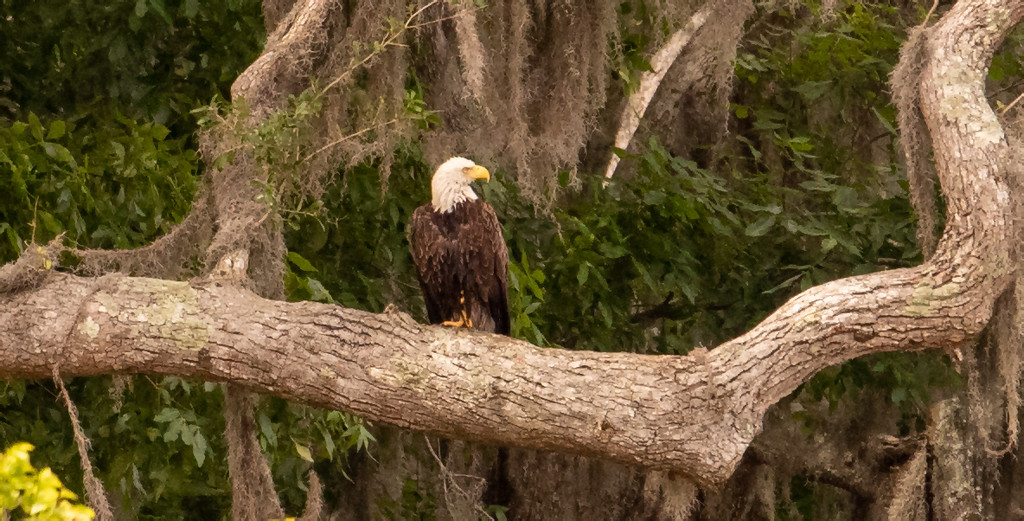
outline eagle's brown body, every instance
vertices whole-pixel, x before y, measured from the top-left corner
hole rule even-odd
[[[430,203],[415,209],[410,224],[409,237],[412,256],[415,263],[430,322],[435,324],[458,321],[464,312],[471,322],[473,328],[506,335],[511,332],[507,298],[507,273],[508,255],[500,224],[492,207],[478,198],[457,203],[449,212],[437,212]]]

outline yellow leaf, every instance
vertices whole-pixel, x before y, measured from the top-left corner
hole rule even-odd
[[[311,454],[309,448],[296,442],[295,443],[295,447],[298,454],[302,459],[309,462],[314,462]]]

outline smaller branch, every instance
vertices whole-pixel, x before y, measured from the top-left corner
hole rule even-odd
[[[439,467],[442,477],[442,485],[446,503],[450,505],[452,502],[450,498],[449,483],[462,498],[473,505],[478,514],[484,518],[494,521],[494,517],[481,507],[478,497],[466,490],[457,483],[456,478],[466,478],[477,481],[478,486],[485,486],[487,481],[484,477],[467,474],[458,473],[451,471],[434,449],[431,441],[429,437],[424,434],[423,439],[429,450]],[[449,514],[454,514],[449,510]]]
[[[629,98],[620,118],[620,127],[617,133],[614,145],[617,149],[626,150],[633,137],[646,110],[664,77],[683,49],[698,31],[704,26],[714,3],[708,3],[693,15],[687,25],[675,32],[666,44],[654,56],[650,61],[654,72],[644,72],[641,78],[639,88]],[[607,167],[605,177],[611,179],[620,160],[619,155],[613,154]]]
[[[328,149],[338,145],[342,143],[360,136],[372,130],[394,124],[398,122],[398,118],[394,118],[386,122],[380,124],[365,128],[354,133],[346,135],[332,142],[327,144],[303,158],[302,163],[304,163],[310,160],[314,157]]]
[[[32,231],[31,237],[31,241],[34,245],[36,242],[37,219],[38,217],[38,204],[39,200],[36,196],[33,213],[33,218],[30,224]]]
[[[429,8],[438,3],[439,0],[434,0],[423,6],[413,13],[410,16],[407,20],[405,25],[408,27],[413,19],[414,19],[424,11]]]
[[[937,8],[939,4],[939,0],[934,0],[932,5],[921,24],[922,26],[926,25],[928,21],[934,13]]]
[[[321,94],[325,93],[351,75],[356,70],[367,63],[374,57],[390,46],[395,44],[396,40],[409,29],[415,25],[418,26],[437,22],[440,20],[418,24],[413,24],[413,22],[421,13],[439,2],[439,0],[433,0],[411,14],[404,23],[402,28],[385,38],[375,50],[370,53],[361,60],[343,72],[326,86],[323,90]]]
[[[410,25],[405,28],[407,29],[416,29],[424,27],[445,21],[456,19],[461,15],[451,15],[442,17],[428,22],[424,22]]]
[[[1005,107],[1001,110],[1001,114],[1005,114],[1010,111],[1013,107],[1023,99],[1024,99],[1024,91],[1018,97]]]

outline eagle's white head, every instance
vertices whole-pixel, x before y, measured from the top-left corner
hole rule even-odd
[[[478,198],[470,186],[474,180],[482,179],[489,180],[491,175],[488,170],[468,159],[460,157],[452,157],[439,166],[432,177],[432,204],[434,211],[445,213],[452,211],[457,204],[469,200],[474,200]]]

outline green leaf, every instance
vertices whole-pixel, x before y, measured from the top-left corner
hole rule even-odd
[[[126,151],[124,145],[116,141],[112,141],[110,144],[114,152],[116,157],[119,161],[123,161],[125,159],[125,155]]]
[[[371,442],[376,442],[375,438],[363,425],[359,424],[358,426],[359,430],[359,436],[357,442],[357,448],[366,449]]]
[[[53,214],[39,210],[38,216],[42,223],[44,228],[56,235],[64,230],[63,226],[59,220],[55,218]]]
[[[644,196],[644,203],[654,206],[660,205],[664,202],[666,198],[666,194],[664,192],[656,191],[648,191]]]
[[[827,253],[833,249],[838,243],[834,237],[830,236],[826,237],[822,240],[822,248],[823,252]]]
[[[158,414],[154,416],[154,421],[161,423],[169,422],[177,419],[180,417],[180,413],[177,409],[169,408],[163,408]]]
[[[287,259],[291,262],[301,270],[305,272],[317,272],[318,270],[307,260],[298,253],[294,251],[289,251],[287,254]]]
[[[628,252],[625,247],[615,244],[600,243],[598,247],[599,252],[605,257],[611,259],[616,259],[621,257]]]
[[[190,446],[193,444],[194,437],[197,433],[197,428],[193,425],[183,424],[183,428],[181,429],[180,436],[183,443]]]
[[[803,96],[809,101],[814,101],[827,91],[828,91],[832,84],[832,80],[827,80],[823,81],[808,81],[792,89]]]
[[[169,25],[173,24],[173,21],[166,11],[163,0],[150,0],[149,4],[153,11],[154,11]]]
[[[772,228],[776,220],[776,215],[767,215],[762,217],[753,223],[750,224],[745,230],[745,235],[751,237],[759,237],[764,235]]]
[[[588,278],[589,274],[589,267],[588,263],[584,263],[580,265],[577,275],[577,280],[580,286],[585,284]]]
[[[307,278],[306,281],[310,295],[308,299],[316,302],[333,303],[335,302],[333,298],[329,292],[319,280],[312,278]]]
[[[827,180],[820,178],[801,182],[799,186],[807,190],[823,192],[831,192],[836,189],[837,185],[829,182]]]
[[[507,521],[507,517],[506,512],[508,511],[508,507],[500,505],[489,505],[487,508],[487,512],[493,514],[495,521]]]
[[[603,318],[605,327],[611,327],[613,323],[613,318],[611,313],[607,306],[603,300],[597,302],[598,310]]]
[[[47,134],[46,137],[47,140],[51,140],[58,139],[64,136],[66,129],[66,123],[62,120],[55,120],[51,125]]]
[[[152,136],[155,140],[160,141],[164,140],[170,132],[168,128],[162,125],[154,125],[152,128]]]
[[[205,438],[198,430],[193,436],[191,446],[192,446],[193,454],[196,460],[198,467],[202,467],[205,460],[206,451],[208,447],[208,444]]]
[[[38,117],[34,113],[30,112],[28,116],[29,124],[29,128],[32,135],[37,141],[43,141],[44,138],[43,127]]]
[[[261,432],[271,447],[277,447],[277,438],[270,419],[266,414],[260,413],[258,418],[258,422],[260,426]]]
[[[10,130],[12,134],[16,137],[20,137],[28,127],[29,125],[24,122],[20,121],[16,121],[11,124]]]
[[[531,276],[537,283],[541,284],[545,282],[546,276],[543,271],[539,269],[536,269],[531,272]]]
[[[893,135],[897,135],[898,133],[896,128],[892,124],[889,119],[880,112],[877,107],[871,107],[874,114],[879,121],[888,132]]]
[[[326,429],[321,429],[323,437],[324,445],[330,459],[333,460],[335,448],[335,443],[332,436],[328,433]]]
[[[180,418],[178,418],[168,423],[168,427],[163,436],[163,441],[168,443],[174,441],[178,439],[180,434],[183,429],[184,424]]]
[[[78,167],[72,155],[68,149],[61,145],[55,143],[45,142],[43,144],[45,153],[51,157],[62,163],[68,164],[73,168]]]
[[[790,287],[802,277],[803,277],[803,273],[800,273],[784,281],[778,285],[774,287],[763,292],[765,294],[772,294],[782,289],[786,289]]]

